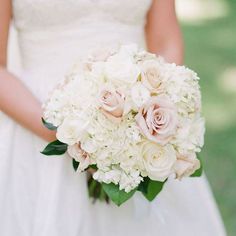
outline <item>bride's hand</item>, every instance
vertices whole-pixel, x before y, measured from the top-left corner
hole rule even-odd
[[[56,136],[56,131],[47,130],[43,130],[42,133],[43,133],[41,137],[42,138],[46,141],[49,142],[55,141],[57,139]]]

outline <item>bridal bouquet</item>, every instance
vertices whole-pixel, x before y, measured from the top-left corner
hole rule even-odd
[[[93,51],[87,59],[76,64],[63,82],[58,85],[44,105],[44,113],[43,122],[47,128],[56,130],[57,140],[47,145],[42,153],[46,155],[59,155],[67,152],[72,159],[72,163],[75,170],[81,172],[92,168],[94,172],[89,182],[89,192],[92,197],[103,199],[110,199],[119,206],[131,197],[137,191],[141,191],[149,201],[153,200],[161,190],[167,179],[171,176],[178,178],[201,175],[201,165],[196,153],[200,152],[204,139],[204,119],[200,116],[201,104],[201,96],[196,73],[183,66],[166,63],[162,58],[140,49],[135,45],[123,45],[118,48],[110,50],[104,49]]]

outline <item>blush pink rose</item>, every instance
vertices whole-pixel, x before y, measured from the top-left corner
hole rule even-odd
[[[89,167],[90,163],[90,159],[89,154],[82,149],[80,143],[78,143],[71,146],[68,146],[68,154],[78,162],[79,162],[79,166],[78,169],[79,171],[83,171],[87,168]]]
[[[147,60],[143,62],[141,66],[141,81],[145,87],[154,93],[159,93],[163,92],[162,77],[162,66],[158,61],[154,60]]]
[[[196,170],[200,168],[200,162],[197,157],[195,153],[191,153],[184,155],[178,154],[177,156],[177,160],[174,167],[176,175],[176,178],[181,179],[184,177],[187,177],[193,174]]]
[[[168,97],[164,95],[162,95],[155,97],[151,97],[148,102],[141,107],[136,117],[136,121],[141,131],[146,138],[154,142],[159,144],[164,145],[168,142],[176,131],[177,123],[177,112],[173,104]]]
[[[122,92],[115,89],[106,88],[101,91],[99,99],[100,99],[100,108],[106,117],[110,119],[115,122],[120,121],[123,115],[125,102],[125,96]]]

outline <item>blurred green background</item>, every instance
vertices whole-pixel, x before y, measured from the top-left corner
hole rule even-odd
[[[205,138],[205,146],[201,154],[203,161],[206,174],[212,187],[224,221],[228,235],[232,236],[236,235],[236,1],[234,0],[195,0],[187,0],[189,1],[179,0],[177,4],[178,13],[181,20],[182,27],[185,40],[185,62],[188,66],[197,71],[202,81],[200,81],[203,97],[203,112],[206,119],[207,130]]]

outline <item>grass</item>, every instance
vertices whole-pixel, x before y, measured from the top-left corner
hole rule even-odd
[[[203,95],[203,112],[207,122],[207,130],[205,138],[205,146],[202,152],[203,161],[206,173],[208,177],[218,204],[228,233],[228,235],[236,235],[236,70],[233,78],[228,78],[223,74],[231,68],[236,69],[236,15],[233,11],[236,7],[236,1],[232,0],[225,1],[232,10],[226,17],[213,20],[209,20],[197,25],[184,23],[182,24],[186,47],[186,64],[198,72],[201,79],[200,83]],[[227,85],[226,84],[233,81],[235,83]]]

